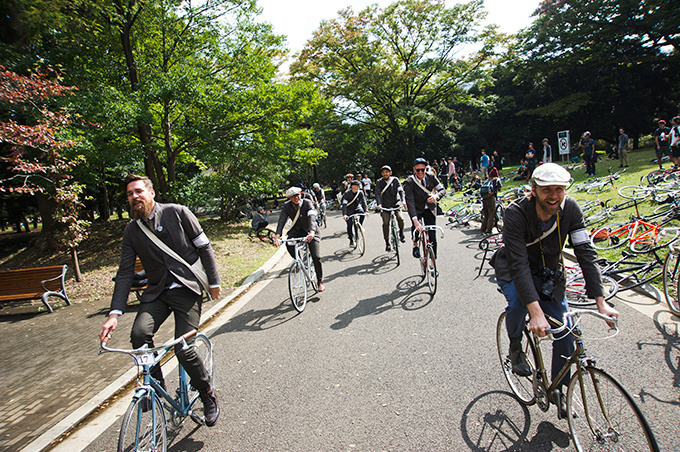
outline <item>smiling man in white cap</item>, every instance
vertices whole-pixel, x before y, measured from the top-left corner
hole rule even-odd
[[[513,202],[504,212],[503,247],[494,254],[491,263],[495,270],[497,282],[508,303],[506,310],[506,327],[510,341],[509,353],[513,372],[521,376],[530,376],[532,371],[524,353],[521,342],[526,320],[526,313],[530,314],[529,329],[541,337],[546,335],[545,330],[552,327],[546,319],[546,315],[561,321],[568,308],[566,297],[562,253],[565,238],[569,239],[583,272],[588,297],[595,299],[599,312],[609,316],[618,317],[618,312],[606,303],[599,269],[596,264],[597,255],[584,224],[582,212],[576,201],[565,193],[571,178],[567,170],[555,163],[547,163],[536,169],[532,176],[531,195]],[[556,376],[574,350],[573,338],[569,336],[553,342],[552,377]],[[552,401],[559,406],[559,417],[566,416],[564,396]],[[562,381],[562,385],[568,384],[568,374]]]

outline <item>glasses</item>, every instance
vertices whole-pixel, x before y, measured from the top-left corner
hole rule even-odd
[[[425,172],[426,170],[426,168],[418,168],[413,171],[417,172]]]

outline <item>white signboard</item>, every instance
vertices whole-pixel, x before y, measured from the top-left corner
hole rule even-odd
[[[557,135],[558,139],[558,143],[559,155],[569,155],[570,151],[570,133],[567,129],[567,131],[560,131]]]

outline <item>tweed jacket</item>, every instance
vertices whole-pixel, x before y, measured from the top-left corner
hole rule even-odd
[[[306,236],[310,231],[314,231],[314,241],[320,241],[321,237],[321,232],[316,219],[317,213],[312,201],[307,198],[302,198],[300,204],[300,214],[297,220],[288,233],[288,238],[297,238]],[[282,235],[285,223],[290,218],[292,221],[296,215],[296,209],[294,204],[289,200],[283,205],[277,226],[276,235]]]
[[[401,203],[405,203],[404,190],[399,180],[395,177],[390,177],[387,182],[383,177],[375,184],[375,195],[378,206],[384,207],[389,209],[398,207]],[[389,180],[389,187],[385,188],[388,182]]]
[[[423,211],[430,210],[436,216],[437,214],[436,205],[427,203],[428,196],[417,184],[415,175],[410,175],[403,185],[409,216],[412,219],[422,215]],[[434,189],[436,199],[439,200],[446,194],[446,190],[434,174],[430,173],[426,173],[422,183],[421,184],[431,193]]]
[[[159,248],[148,238],[135,221],[131,221],[125,228],[123,237],[120,264],[117,274],[111,305],[111,310],[125,311],[134,274],[135,261],[138,256],[148,276],[148,286],[141,296],[141,302],[149,302],[155,299],[174,282],[179,283],[200,296],[203,290],[201,284],[191,271],[183,264],[175,260]],[[206,272],[211,287],[217,287],[220,283],[212,246],[199,224],[197,219],[189,209],[181,205],[156,203],[148,221],[149,227],[156,236],[191,265],[200,258]]]

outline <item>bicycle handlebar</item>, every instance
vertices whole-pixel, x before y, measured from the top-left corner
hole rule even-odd
[[[429,231],[433,230],[441,232],[440,233],[441,238],[445,237],[444,236],[444,233],[442,228],[436,225],[422,225],[421,223],[421,229],[422,227],[423,231]]]
[[[402,209],[401,207],[391,208],[389,208],[381,207],[381,211],[385,211],[389,212],[396,211],[401,211]]]
[[[605,321],[613,324],[612,329],[618,332],[618,318],[614,317],[610,317],[593,310],[572,310],[564,314],[562,322],[548,316],[549,321],[557,325],[559,325],[558,328],[546,329],[546,334],[552,335],[560,333],[569,328],[568,321],[571,318],[578,317],[582,314],[586,314],[591,315]]]
[[[131,355],[140,355],[167,349],[183,342],[184,344],[183,348],[187,348],[186,340],[198,333],[197,329],[193,329],[180,337],[169,341],[162,345],[151,348],[146,344],[137,349],[116,349],[107,347],[107,342],[101,342],[98,354],[102,354],[102,351],[123,353]]]
[[[364,213],[355,213],[351,215],[349,215],[347,216],[348,220],[350,218],[362,216],[366,216],[368,214]]]

